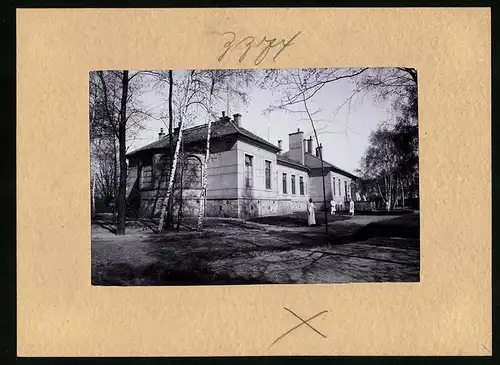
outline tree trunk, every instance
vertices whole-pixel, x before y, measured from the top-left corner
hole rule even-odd
[[[182,142],[183,131],[184,113],[186,112],[188,95],[191,86],[192,78],[194,71],[191,71],[188,82],[186,86],[185,94],[183,99],[182,108],[180,112],[179,129],[179,133],[176,145],[170,176],[169,183],[167,189],[167,194],[162,204],[162,206],[159,223],[157,231],[159,234],[163,231],[167,206],[170,198],[176,170],[177,161],[179,156],[180,146]]]
[[[405,205],[404,189],[403,179],[401,179],[401,187],[402,201],[403,209]]]
[[[392,195],[390,183],[390,175],[388,175],[387,180],[387,193],[388,201],[387,210],[390,210],[392,206]]]
[[[96,177],[94,173],[92,184],[92,201],[91,216],[94,216],[95,212],[95,191]]]
[[[184,168],[185,162],[184,147],[184,143],[182,143],[181,148],[182,152],[181,153],[181,167],[180,184],[180,188],[179,205],[177,217],[177,232],[179,232],[182,219],[183,199],[183,182]]]
[[[383,194],[379,183],[377,183],[376,186],[378,190],[379,194],[382,199],[384,204],[385,204],[386,200]]]
[[[169,155],[169,161],[172,165],[173,157],[173,122],[174,124],[173,117],[173,71],[169,70],[168,74],[169,78],[169,97],[168,101],[169,105],[169,147],[168,151]],[[168,202],[167,226],[170,227],[172,224],[173,209],[172,198]]]
[[[322,153],[322,148],[319,148],[319,153],[321,161],[322,180],[323,196],[324,207],[325,225],[325,232],[328,233],[328,219],[327,208],[326,191],[325,184],[324,167]],[[318,141],[315,129],[314,131],[316,138],[317,143],[318,145]]]
[[[397,207],[400,200],[398,189],[399,183],[398,175],[396,175],[395,178],[395,182],[392,188],[393,192],[394,200],[394,207]]]
[[[389,210],[392,210],[393,208],[394,201],[393,197],[392,180],[392,176],[393,175],[389,174],[388,179],[388,185],[389,203]]]
[[[303,104],[309,119],[311,123],[316,142],[317,145],[319,149],[319,152],[321,164],[322,177],[323,199],[324,206],[325,228],[325,232],[328,233],[328,219],[327,206],[326,193],[324,171],[324,166],[322,154],[322,148],[319,148],[320,146],[314,122],[307,106],[307,103],[305,98],[303,94]]]
[[[122,92],[119,123],[118,129],[119,139],[119,152],[120,172],[119,183],[118,208],[117,235],[124,235],[125,233],[126,200],[126,176],[127,172],[126,155],[126,112],[128,93],[129,74],[128,70],[123,71],[122,88]]]
[[[202,168],[202,195],[200,200],[199,217],[198,216],[197,232],[202,230],[204,214],[205,214],[206,193],[207,185],[207,174],[208,176],[207,170],[210,151],[210,143],[211,131],[212,117],[210,114],[209,116],[207,128],[207,133],[206,150],[205,157]],[[211,102],[211,98],[209,102]]]
[[[182,142],[182,136],[183,132],[182,127],[182,118],[181,121],[181,127],[179,131],[179,134],[174,155],[174,157],[170,174],[169,183],[167,189],[167,193],[165,198],[162,203],[161,207],[161,211],[159,223],[157,233],[161,233],[164,227],[165,220],[165,216],[167,212],[167,208],[170,198],[174,181],[177,163],[179,157],[180,145]]]
[[[112,190],[113,196],[113,213],[112,211],[113,223],[115,225],[117,225],[117,216],[116,218],[117,210],[117,198],[118,176],[117,165],[118,167],[117,157],[118,153],[116,143],[116,138],[113,134],[113,186]]]

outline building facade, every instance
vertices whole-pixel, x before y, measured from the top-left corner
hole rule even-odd
[[[207,185],[205,211],[205,216],[246,218],[260,216],[287,214],[306,210],[308,200],[311,196],[319,208],[323,208],[322,181],[318,178],[317,157],[311,154],[307,144],[312,143],[305,140],[301,131],[289,134],[289,151],[283,152],[280,140],[277,146],[241,127],[241,115],[235,114],[234,119],[224,116],[211,125],[210,152],[207,168]],[[166,194],[171,166],[168,155],[170,138],[161,132],[158,140],[127,155],[129,169],[127,179],[127,192],[129,212],[141,216],[154,216],[159,214],[161,203]],[[202,191],[202,172],[206,149],[207,125],[184,129],[181,152],[177,166],[172,197],[174,215],[181,211],[184,216],[198,216]],[[329,167],[326,172],[328,180],[328,202],[332,194],[341,202],[343,195],[334,195],[336,191],[332,185],[334,176],[348,184],[347,193],[355,176],[326,163]],[[177,129],[173,134],[173,148],[175,148],[178,134]]]

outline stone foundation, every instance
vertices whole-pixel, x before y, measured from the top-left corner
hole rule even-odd
[[[229,217],[245,219],[261,216],[266,216],[290,214],[297,211],[306,211],[306,202],[301,202],[288,200],[268,199],[221,199],[219,200],[207,200],[206,216],[211,217]]]
[[[282,199],[242,199],[208,199],[205,212],[207,217],[226,217],[246,219],[254,217],[262,216],[285,215],[300,211],[306,211],[307,207],[307,201],[297,201]],[[149,217],[154,216],[158,216],[160,213],[163,194],[157,194],[153,191],[142,191],[140,201],[139,216],[144,216]],[[182,204],[182,213],[184,217],[197,217],[199,213],[200,203],[200,196],[193,192],[185,192]],[[173,215],[177,216],[179,205],[178,197],[174,197]]]
[[[161,191],[158,193],[157,191],[149,190],[149,191],[140,191],[140,206],[138,210],[139,215],[148,217],[155,216],[159,216],[163,199],[165,196],[165,191]],[[182,208],[183,216],[198,216],[199,212],[200,198],[200,190],[184,190],[183,195]],[[173,215],[177,217],[180,201],[178,191],[173,196]]]
[[[211,199],[206,202],[207,205],[205,211],[207,217],[225,217],[238,218],[238,199]]]
[[[272,199],[240,199],[239,204],[240,208],[239,213],[239,218],[245,219],[253,217],[263,216],[284,215],[299,211],[306,211],[307,207],[307,202],[304,200],[303,202],[299,201]]]

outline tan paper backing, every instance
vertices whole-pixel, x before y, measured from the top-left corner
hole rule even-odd
[[[491,270],[490,9],[452,9],[169,9],[64,10],[23,9],[17,11],[17,197],[18,356],[101,356],[276,355],[490,355],[492,346],[491,311]],[[232,30],[243,36],[288,38],[302,30],[295,42],[273,63],[269,55],[259,68],[378,66],[415,66],[419,77],[421,219],[421,283],[188,287],[91,287],[90,230],[88,120],[88,71],[96,69],[153,69],[254,68],[250,55],[239,65],[236,54],[226,56],[222,63],[216,62],[224,41],[216,33]],[[304,325],[268,350],[272,341],[299,322],[283,309],[284,305],[306,318],[326,309],[330,312],[310,322],[328,336],[325,340]]]

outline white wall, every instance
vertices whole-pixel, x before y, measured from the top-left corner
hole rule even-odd
[[[289,166],[278,164],[277,166],[277,170],[274,176],[274,181],[277,188],[276,192],[279,199],[286,199],[294,201],[300,201],[307,202],[309,198],[309,180],[307,172]],[[292,194],[291,179],[292,174],[296,176],[296,180],[295,183],[296,187],[295,194]],[[287,174],[287,178],[286,182],[287,186],[287,191],[286,195],[283,191],[283,173]],[[304,177],[304,195],[300,195],[300,176]]]
[[[309,177],[310,182],[309,186],[310,186],[309,194],[315,203],[323,203],[323,186],[322,177],[320,176]],[[325,176],[325,185],[327,198],[328,200],[328,176],[329,175]]]
[[[333,188],[333,181],[335,184],[335,189],[332,189],[332,194],[335,201],[340,202],[345,201],[345,181],[347,181],[348,186],[347,195],[351,197],[351,187],[352,179],[350,178],[335,172],[330,172],[329,178],[330,182],[330,184]],[[341,183],[341,188],[339,192],[339,189],[339,178]]]
[[[345,195],[345,181],[347,181],[348,187],[348,196],[352,195],[351,194],[351,187],[352,179],[338,173],[330,171],[325,175],[325,191],[327,203],[328,205],[332,198],[338,203],[342,203],[346,200]],[[323,184],[321,176],[310,177],[310,195],[314,202],[317,203],[318,207],[323,207]],[[341,184],[341,189],[339,194],[339,188],[338,184],[340,178]],[[335,181],[335,189],[333,185]]]
[[[237,141],[238,177],[238,195],[240,198],[273,199],[276,197],[276,183],[273,179],[276,169],[276,154],[267,150],[263,149],[242,141]],[[245,155],[247,154],[253,157],[253,184],[251,188],[247,188],[245,185]],[[266,189],[265,184],[265,161],[271,161],[271,189]]]
[[[207,199],[235,199],[238,195],[238,154],[236,142],[231,150],[217,153],[211,153],[209,158],[207,170]]]

